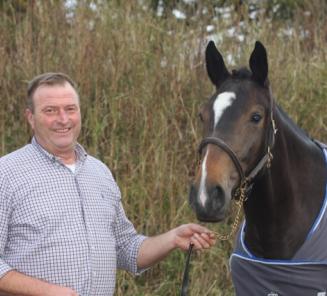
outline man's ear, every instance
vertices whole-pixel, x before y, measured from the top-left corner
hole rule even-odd
[[[31,109],[27,108],[25,110],[25,116],[29,124],[34,131],[34,115]]]

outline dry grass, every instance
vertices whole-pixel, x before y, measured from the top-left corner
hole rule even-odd
[[[150,235],[167,230],[178,224],[196,220],[187,203],[188,188],[195,166],[197,144],[201,136],[197,115],[200,104],[210,95],[213,89],[206,77],[203,52],[206,41],[205,27],[209,17],[189,22],[169,18],[159,19],[144,10],[133,1],[111,1],[96,12],[81,3],[75,13],[75,19],[70,22],[66,22],[66,13],[59,1],[34,1],[34,6],[29,6],[24,13],[0,11],[0,90],[2,107],[0,111],[0,155],[4,155],[28,142],[30,137],[28,129],[23,117],[26,82],[36,74],[49,71],[64,71],[77,81],[81,97],[83,121],[84,125],[80,140],[90,153],[102,159],[112,170],[121,188],[126,212],[139,231]],[[326,83],[327,79],[326,54],[326,21],[321,8],[325,1],[310,1],[307,8],[312,12],[311,16],[304,16],[300,11],[291,24],[293,31],[290,37],[282,33],[287,24],[266,21],[263,17],[255,23],[245,17],[243,27],[239,26],[240,15],[233,15],[229,23],[222,19],[211,20],[223,38],[217,45],[225,56],[231,52],[236,62],[246,64],[255,40],[260,39],[267,47],[270,61],[270,77],[276,99],[299,125],[305,129],[314,137],[327,142]],[[166,260],[137,279],[119,271],[116,295],[178,295],[184,263],[184,254],[176,251]],[[228,258],[233,242],[218,243],[211,251],[195,255],[191,276],[191,295],[233,295],[228,265]],[[231,23],[246,37],[242,43],[227,33]],[[307,30],[308,38],[302,38],[302,30]],[[218,225],[216,229],[224,229],[225,225]]]

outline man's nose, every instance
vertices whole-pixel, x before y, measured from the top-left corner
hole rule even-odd
[[[58,119],[61,123],[67,123],[69,121],[69,117],[68,113],[64,110],[59,110]]]

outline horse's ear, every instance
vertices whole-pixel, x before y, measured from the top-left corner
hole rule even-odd
[[[218,50],[217,49],[213,41],[210,41],[206,49],[206,66],[208,75],[213,84],[218,88],[228,77],[230,75],[226,67],[222,56]]]
[[[250,68],[252,72],[252,78],[260,84],[260,85],[265,86],[267,82],[268,74],[268,63],[266,50],[264,46],[258,41],[256,41],[254,50],[253,51],[250,58],[249,62]]]

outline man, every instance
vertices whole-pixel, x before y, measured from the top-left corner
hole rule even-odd
[[[109,170],[103,163],[86,153],[82,146],[77,143],[81,127],[81,120],[79,98],[73,82],[69,77],[61,73],[45,73],[33,79],[28,88],[26,116],[34,134],[32,142],[18,150],[0,158],[0,294],[54,296],[83,295],[110,296],[114,293],[116,269],[121,268],[136,274],[166,257],[175,248],[186,250],[191,242],[198,249],[210,248],[215,242],[214,237],[206,228],[196,224],[183,225],[155,237],[147,237],[137,234],[131,222],[126,218],[120,199],[120,192]]]

